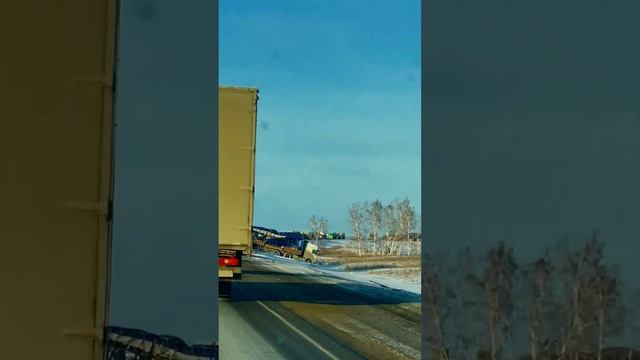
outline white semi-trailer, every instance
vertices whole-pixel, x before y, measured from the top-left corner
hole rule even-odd
[[[256,133],[258,90],[254,88],[226,87],[220,87],[219,92],[219,229],[218,237],[219,254],[219,297],[231,297],[232,282],[242,279],[242,255],[250,255],[252,250],[252,236]]]

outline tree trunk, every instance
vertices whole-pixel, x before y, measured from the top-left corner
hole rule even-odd
[[[390,231],[391,230],[387,229],[385,241],[385,255],[387,255],[391,253],[391,242]]]
[[[449,360],[446,352],[446,348],[444,342],[444,336],[442,324],[440,318],[438,311],[434,307],[433,312],[434,320],[438,334],[437,338],[438,338],[436,347],[437,347],[439,354],[438,359],[443,360]]]
[[[406,225],[406,241],[409,242],[410,240],[410,234],[411,228],[410,230],[410,225],[408,222]]]
[[[602,354],[604,339],[603,340],[604,334],[604,304],[601,304],[602,307],[599,312],[598,327],[599,325],[598,342],[597,360],[602,360]]]
[[[390,243],[390,248],[389,255],[393,255],[395,251],[395,249],[397,242],[397,233],[396,233]]]
[[[496,331],[494,321],[494,317],[493,312],[490,318],[490,328],[491,348],[490,350],[491,360],[497,360],[496,354],[497,340]]]
[[[374,254],[375,255],[377,251],[376,241],[375,237],[375,233],[373,237],[372,250],[372,254]]]
[[[531,360],[537,360],[538,354],[537,348],[538,340],[536,335],[536,331],[532,328],[530,330],[531,339],[530,350]]]

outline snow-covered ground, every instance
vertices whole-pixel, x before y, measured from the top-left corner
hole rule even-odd
[[[322,266],[318,266],[317,271],[325,273],[340,278],[351,281],[370,284],[372,283],[383,287],[397,290],[401,290],[417,294],[421,294],[421,286],[420,282],[414,282],[401,278],[394,278],[373,274],[369,272],[350,272],[335,270],[325,270]]]
[[[375,285],[386,288],[405,291],[417,294],[421,294],[421,286],[420,281],[419,268],[415,277],[394,277],[377,274],[367,271],[344,271],[343,267],[318,264],[310,265],[301,261],[282,257],[274,254],[262,252],[255,252],[253,256],[259,258],[270,260],[274,263],[271,265],[285,272],[307,274],[323,274],[349,281],[364,283],[370,285]],[[379,271],[380,269],[374,270]]]
[[[339,246],[345,246],[350,244],[353,240],[339,239],[335,239],[337,240],[319,240],[320,246],[324,248],[333,248]]]

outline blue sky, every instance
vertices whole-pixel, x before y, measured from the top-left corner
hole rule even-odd
[[[313,214],[325,216],[329,222],[329,230],[349,232],[347,207],[354,202],[379,199],[385,203],[407,195],[420,214],[420,100],[421,61],[420,56],[420,1],[306,1],[298,0],[263,1],[255,0],[243,1],[221,0],[219,7],[219,73],[221,85],[259,87],[256,181],[254,224],[281,229],[307,229],[307,219]]]

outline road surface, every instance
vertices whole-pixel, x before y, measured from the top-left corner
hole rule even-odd
[[[337,278],[329,274],[316,272],[320,267],[294,263],[290,260],[274,260],[252,257],[244,260],[243,280],[234,284],[231,299],[219,302],[220,356],[222,360],[265,359],[318,360],[383,359],[420,359],[420,295]]]

